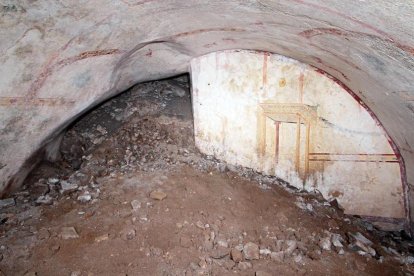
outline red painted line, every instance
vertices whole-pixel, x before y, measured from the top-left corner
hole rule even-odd
[[[262,81],[263,91],[266,91],[267,85],[267,65],[268,55],[265,51],[264,53],[263,65],[262,72]]]
[[[314,68],[316,72],[317,72],[329,78],[335,82],[346,91],[366,110],[376,123],[382,130],[387,139],[388,142],[393,150],[396,157],[400,166],[400,171],[402,186],[404,193],[404,206],[407,222],[411,222],[410,205],[410,200],[408,194],[408,184],[406,172],[406,168],[404,160],[398,147],[389,134],[379,119],[375,114],[360,97],[349,88],[343,83],[329,74],[324,71],[317,68]],[[408,226],[412,232],[414,229],[411,229],[411,225]]]
[[[399,161],[398,160],[394,161],[378,160],[355,160],[337,159],[309,159],[309,161],[317,161],[328,162],[332,161],[349,162],[364,162],[387,163],[399,163]]]
[[[280,127],[280,122],[276,121],[274,122],[275,126],[275,158],[275,162],[277,165],[279,158],[279,147]]]
[[[24,106],[28,105],[33,106],[60,106],[71,105],[75,103],[77,101],[73,100],[70,100],[62,98],[38,98],[16,97],[0,97],[0,106]]]
[[[380,121],[373,111],[369,108],[361,98],[343,83],[334,77],[322,70],[317,68],[314,68],[316,72],[317,72],[329,78],[335,82],[352,96],[369,114],[374,120],[378,126],[382,129],[386,136],[389,143],[393,150],[395,154],[398,158],[402,158],[398,148]]]
[[[179,38],[187,36],[194,35],[211,32],[244,32],[245,30],[246,29],[236,28],[209,28],[205,29],[201,29],[185,32],[184,32],[169,36],[163,39],[164,40],[170,40]]]
[[[231,38],[222,38],[222,41],[234,43],[238,42],[234,39],[232,38]]]
[[[217,45],[217,43],[215,42],[211,43],[209,43],[204,45],[203,47],[206,48],[216,47]]]
[[[335,28],[314,28],[316,29],[311,29],[300,32],[299,35],[309,39],[316,36],[323,35],[329,35],[347,37],[361,38],[368,37],[372,39],[379,39],[385,42],[392,44],[396,47],[414,56],[414,48],[410,46],[399,43],[388,37],[384,38],[379,37],[376,35],[360,32],[346,30],[342,30]]]
[[[37,78],[33,81],[26,95],[28,97],[35,97],[37,93],[44,84],[45,83],[47,78],[52,74],[53,68],[55,61],[60,55],[64,50],[66,50],[75,38],[76,37],[72,38],[64,44],[61,48],[51,55],[51,56],[48,60],[42,67],[41,71]]]
[[[339,73],[342,77],[348,81],[350,81],[350,79],[343,73],[335,68],[324,63],[321,58],[313,56],[312,57],[315,61],[323,66]],[[341,60],[347,64],[355,68],[360,70],[359,67],[353,64],[352,64],[348,61],[346,61],[336,55],[333,55],[337,58]],[[310,45],[315,47],[321,50],[322,48],[315,45],[316,44],[310,43],[309,43]],[[332,55],[334,54],[329,51],[323,50],[323,51],[327,52]]]
[[[301,72],[299,78],[299,83],[300,99],[300,103],[303,103],[303,99],[304,85],[304,76],[303,72]]]
[[[308,1],[300,0],[292,0],[292,1],[321,10],[325,11],[329,13],[334,14],[341,17],[351,21],[363,27],[373,31],[390,39],[392,39],[391,36],[387,33],[371,25],[347,15],[330,8],[316,4],[307,2]]]
[[[121,2],[122,2],[130,7],[132,7],[141,5],[151,2],[158,1],[156,0],[144,0],[136,1],[133,3],[128,2],[130,1],[125,0],[121,0]]]
[[[81,60],[93,57],[109,55],[123,53],[123,51],[116,49],[107,49],[103,50],[99,50],[89,51],[83,52],[75,56],[69,57],[56,62],[54,62],[59,56],[58,52],[53,55],[45,65],[39,75],[30,87],[28,93],[27,91],[26,97],[31,98],[35,98],[37,93],[45,83],[49,76],[53,74],[56,71],[61,69],[66,66]],[[64,46],[62,49],[66,49]]]
[[[369,216],[361,215],[360,217],[364,218],[365,220],[372,221],[383,222],[395,224],[404,224],[404,218],[387,217]]]
[[[353,154],[349,154],[333,153],[309,153],[309,155],[339,155],[360,156],[395,156],[395,154],[369,154],[363,153]]]
[[[90,51],[83,52],[75,56],[70,57],[62,60],[56,63],[55,68],[56,66],[56,70],[58,70],[65,66],[66,66],[78,61],[89,58],[94,57],[109,55],[122,53],[124,51],[122,51],[118,49],[106,49],[102,50],[98,50]]]
[[[325,52],[333,56],[348,65],[356,69],[357,70],[362,71],[362,69],[358,66],[352,63],[347,59],[341,57],[330,51],[325,49],[325,48],[320,47],[317,45],[311,42],[308,44],[323,52]],[[325,64],[326,63],[321,62],[320,63],[329,68],[341,74],[344,78],[348,80],[348,77],[340,71],[335,68]],[[318,62],[320,60],[322,59],[318,58]]]

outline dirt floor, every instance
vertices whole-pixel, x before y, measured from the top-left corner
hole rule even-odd
[[[251,170],[229,165],[199,153],[194,146],[190,96],[187,75],[173,79],[140,84],[89,113],[70,128],[63,139],[61,151],[62,161],[52,163],[44,162],[30,175],[22,189],[0,204],[0,269],[3,275],[259,275],[413,275],[413,244],[403,232],[383,232],[358,218],[344,215],[335,203],[328,203],[316,194],[309,194],[293,189],[286,183],[273,177],[264,176]]]

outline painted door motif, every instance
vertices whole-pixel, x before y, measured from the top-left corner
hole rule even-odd
[[[274,154],[275,166],[279,165],[287,169],[296,171],[302,180],[306,180],[309,173],[309,155],[311,144],[311,129],[315,126],[317,119],[317,108],[302,104],[277,103],[267,102],[259,105],[262,110],[259,121],[259,131],[260,135],[259,140],[259,151],[263,157],[270,147]]]

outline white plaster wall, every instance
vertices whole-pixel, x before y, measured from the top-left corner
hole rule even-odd
[[[281,177],[296,187],[310,190],[317,189],[328,199],[336,198],[345,209],[346,213],[366,216],[400,218],[405,217],[404,198],[399,163],[385,135],[366,110],[345,90],[335,82],[317,71],[312,67],[282,56],[259,52],[241,51],[224,51],[210,54],[193,59],[191,63],[195,133],[196,144],[202,152],[213,155],[232,164],[240,165]],[[301,104],[313,107],[317,110],[317,119],[310,129],[309,152],[322,158],[326,157],[331,161],[309,161],[309,173],[305,175],[305,161],[306,129],[303,123],[300,128],[300,151],[298,169],[295,162],[296,142],[296,123],[282,123],[279,128],[279,139],[278,162],[275,161],[276,138],[274,122],[269,118],[265,119],[266,133],[261,133],[260,119],[263,103]],[[264,135],[264,153],[260,153],[260,135]],[[366,162],[367,158],[376,162]]]

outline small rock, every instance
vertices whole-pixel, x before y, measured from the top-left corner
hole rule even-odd
[[[243,259],[243,255],[241,251],[235,248],[233,248],[230,253],[231,257],[232,260],[237,263],[242,261]]]
[[[215,236],[216,236],[214,231],[211,231],[210,234],[210,240],[213,240],[211,241],[215,240]],[[218,242],[217,244],[219,245]]]
[[[313,206],[309,203],[306,204],[306,208],[309,212],[313,212],[314,211]]]
[[[205,228],[204,224],[200,221],[197,221],[195,225],[197,226],[195,227],[197,227],[204,230]]]
[[[60,193],[64,195],[70,194],[78,189],[78,185],[73,183],[74,184],[67,182],[69,181],[61,181],[60,184],[61,190],[60,188]]]
[[[354,241],[348,246],[351,250],[356,251],[361,255],[369,254],[374,257],[375,255],[376,257],[376,251],[371,247],[370,247],[373,243],[359,232],[355,232],[357,233],[348,233],[348,234],[350,241]]]
[[[350,240],[355,240],[359,241],[365,245],[371,246],[372,245],[372,241],[371,241],[361,234],[360,232],[355,232],[357,233],[348,233],[348,236],[352,239]]]
[[[414,257],[412,256],[406,256],[404,259],[403,263],[411,265],[414,264]]]
[[[238,244],[240,245],[235,245],[237,246],[233,247],[241,252],[243,251],[243,244]]]
[[[77,199],[79,201],[83,203],[89,202],[92,198],[91,194],[88,193],[90,192],[86,192],[83,194],[78,196]]]
[[[297,247],[297,241],[295,240],[287,240],[286,243],[286,249],[284,251],[286,257],[287,255],[287,257],[291,256],[294,251]]]
[[[109,235],[108,234],[104,234],[102,235],[101,235],[95,238],[95,242],[99,242],[98,243],[109,239]]]
[[[50,197],[48,194],[43,196],[43,195],[38,197],[35,202],[37,203],[35,204],[49,205],[53,204],[53,199],[54,198]]]
[[[294,258],[294,262],[298,263],[302,263],[303,259],[303,256],[300,254],[296,255]]]
[[[329,251],[331,250],[331,241],[329,237],[324,237],[326,238],[321,238],[319,242],[319,244],[320,248],[324,250]]]
[[[375,255],[376,257],[376,251],[371,247],[362,243],[360,240],[356,240],[351,244],[350,243],[349,248],[354,251],[359,251],[357,252],[361,255],[369,254],[374,257]]]
[[[306,204],[303,199],[304,198],[299,197],[297,201],[295,203],[296,206],[303,210],[306,210],[307,208]]]
[[[221,163],[219,164],[218,165],[218,170],[222,173],[224,173],[228,171],[229,170],[226,164]]]
[[[0,208],[4,208],[12,206],[16,205],[15,204],[15,199],[13,198],[6,198],[8,199],[4,199],[0,200]]]
[[[96,127],[96,130],[102,134],[102,135],[106,135],[108,133],[106,129],[103,127],[99,125]]]
[[[251,242],[245,244],[243,248],[243,254],[245,259],[248,260],[255,260],[259,259],[259,246]]]
[[[343,240],[340,234],[332,234],[332,236],[331,240],[333,245],[338,248],[342,248],[343,246],[342,242]]]
[[[255,274],[255,276],[271,276],[273,275],[267,272],[261,271],[256,271]]]
[[[71,272],[70,276],[80,276],[81,275],[81,271],[75,271]]]
[[[208,251],[212,250],[214,246],[213,241],[209,240],[205,240],[203,243],[203,249],[204,251]]]
[[[268,249],[260,249],[260,252],[259,250],[260,255],[265,255],[266,256],[271,254],[271,251]]]
[[[221,247],[219,246],[210,253],[211,257],[215,259],[219,259],[223,258],[228,255],[230,254],[229,249],[225,247]]]
[[[283,249],[283,245],[284,241],[282,240],[277,240],[275,246],[274,251],[278,252],[282,250]]]
[[[400,256],[400,255],[396,250],[391,247],[382,247],[387,253],[392,254],[396,256]]]
[[[160,200],[160,201],[166,198],[167,196],[167,194],[163,192],[158,190],[155,190],[150,193],[150,198],[154,199],[155,200]]]
[[[136,233],[135,229],[131,228],[127,228],[125,229],[120,232],[120,236],[123,240],[128,241],[126,240],[131,240],[135,237]]]
[[[237,264],[232,260],[226,260],[223,264],[224,267],[228,270],[234,269],[232,268]]]
[[[137,200],[132,200],[131,202],[131,206],[134,211],[136,211],[140,209],[141,207],[141,202]]]
[[[61,230],[60,237],[63,239],[74,239],[79,238],[79,236],[75,228],[73,227],[63,227]]]
[[[237,266],[238,268],[238,269],[242,270],[246,270],[252,268],[252,264],[249,262],[239,262]]]
[[[54,185],[58,184],[60,180],[57,178],[49,178],[47,181],[48,184],[50,185]]]
[[[203,258],[198,264],[200,268],[205,269],[207,268],[207,263]]]
[[[273,261],[282,262],[284,261],[284,257],[285,253],[282,251],[278,252],[272,252],[270,255],[270,256]]]
[[[228,248],[228,242],[224,239],[218,239],[216,243],[218,244],[216,245],[223,247]]]

